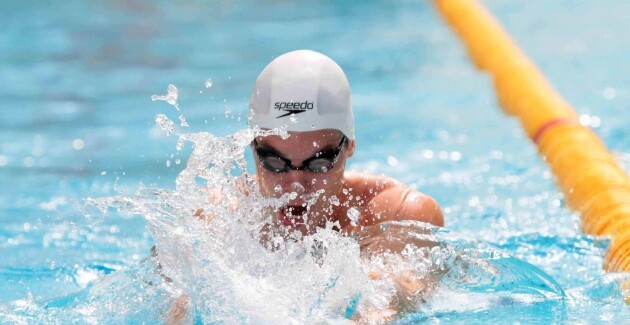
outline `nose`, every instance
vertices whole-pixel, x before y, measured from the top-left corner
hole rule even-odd
[[[295,171],[291,170],[293,171],[289,171],[284,175],[282,185],[284,192],[294,192],[300,195],[308,192],[309,186],[312,176],[307,174],[310,174],[303,171]]]

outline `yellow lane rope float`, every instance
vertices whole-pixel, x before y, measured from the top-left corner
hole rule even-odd
[[[518,118],[527,134],[538,147],[539,152],[549,165],[566,199],[567,205],[581,214],[584,233],[611,236],[612,240],[606,255],[605,270],[610,271],[630,271],[630,179],[599,138],[593,131],[579,123],[578,117],[571,105],[560,96],[537,68],[511,39],[492,15],[477,0],[433,0],[436,7],[464,42],[472,59],[478,68],[487,71],[493,78],[499,104],[507,113]]]

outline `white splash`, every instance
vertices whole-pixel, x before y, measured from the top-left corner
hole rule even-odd
[[[152,95],[151,98],[152,101],[165,101],[169,104],[173,106],[179,111],[181,109],[179,109],[177,101],[179,96],[179,92],[176,86],[172,84],[169,84],[167,88],[167,94],[165,95]]]
[[[262,196],[255,178],[248,175],[245,152],[255,137],[274,135],[288,137],[286,130],[244,129],[223,138],[207,133],[181,133],[165,115],[156,116],[157,125],[168,134],[178,134],[176,149],[180,152],[188,143],[193,148],[184,169],[175,179],[175,189],[140,188],[134,194],[86,200],[105,213],[112,207],[124,213],[143,216],[154,240],[156,255],[130,274],[100,282],[86,294],[91,310],[86,314],[84,304],[79,304],[72,312],[98,319],[112,314],[112,309],[124,308],[115,314],[121,322],[134,313],[134,304],[124,297],[142,294],[155,303],[150,314],[163,315],[183,293],[189,297],[187,318],[204,322],[275,324],[329,323],[350,318],[368,324],[385,322],[412,312],[430,315],[447,311],[449,307],[441,302],[472,291],[490,297],[510,295],[506,288],[518,287],[520,291],[544,300],[564,295],[562,290],[538,270],[515,274],[508,257],[485,245],[419,222],[391,222],[364,228],[349,237],[341,235],[330,222],[312,235],[294,237],[284,229],[270,229],[271,213],[305,190],[300,184],[293,185],[288,193],[277,199]],[[306,201],[325,200],[336,206],[346,204],[334,196],[328,197],[318,192],[308,197]],[[119,288],[125,279],[141,282],[132,289],[111,290],[112,282]],[[350,208],[348,216],[354,224],[358,223],[360,211]],[[489,299],[483,306],[496,304],[497,299]],[[388,316],[386,311],[392,307],[398,311]],[[121,301],[117,306],[102,301]]]

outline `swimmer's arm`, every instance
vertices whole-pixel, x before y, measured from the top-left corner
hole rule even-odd
[[[195,210],[193,214],[193,216],[203,221],[209,222],[213,220],[215,216],[211,214],[206,212],[203,208],[198,208],[200,209]],[[209,199],[215,204],[220,204],[221,200],[222,200],[223,196],[220,189],[218,188],[211,188],[213,189],[209,189]]]
[[[164,316],[165,320],[165,324],[173,325],[186,323],[187,309],[190,299],[187,294],[183,294],[176,298],[171,307]],[[222,204],[225,197],[219,188],[209,189],[209,199],[215,204]],[[211,222],[215,217],[213,214],[209,213],[202,208],[200,208],[193,211],[192,215],[202,221]],[[245,184],[246,179],[238,179],[235,185],[246,195],[248,194]],[[156,271],[166,282],[171,282],[172,280],[162,272],[162,268],[158,260]],[[237,199],[233,198],[225,204],[228,204],[230,210],[236,210]],[[151,253],[152,257],[157,259],[157,250],[155,246],[152,246]]]
[[[173,325],[186,324],[187,308],[188,304],[190,300],[187,294],[180,294],[173,302],[173,303],[167,312],[163,315],[164,319],[164,323],[168,325]],[[156,267],[155,271],[164,281],[169,283],[172,282],[172,279],[163,273],[161,264],[158,258],[157,248],[154,244],[151,249],[151,258],[155,259]]]

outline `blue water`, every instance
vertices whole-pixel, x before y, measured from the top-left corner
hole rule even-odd
[[[434,197],[444,209],[447,229],[492,245],[541,270],[569,293],[569,298],[522,302],[510,297],[481,306],[470,305],[450,310],[439,307],[407,317],[399,322],[430,321],[449,323],[492,322],[621,323],[630,319],[630,312],[618,289],[619,280],[601,270],[608,240],[581,234],[579,217],[565,208],[551,174],[517,124],[498,109],[490,80],[474,69],[461,45],[428,2],[372,1],[358,5],[316,0],[303,2],[249,1],[242,3],[187,1],[136,1],[40,3],[4,0],[0,7],[0,102],[4,113],[0,125],[0,322],[18,322],[21,305],[42,304],[57,298],[85,294],[84,289],[117,274],[138,274],[153,242],[144,218],[113,212],[104,217],[85,207],[84,199],[133,192],[143,185],[174,189],[175,177],[183,168],[191,149],[175,150],[176,137],[165,135],[154,123],[155,114],[165,114],[175,121],[182,113],[190,125],[186,132],[208,131],[216,135],[228,135],[245,127],[247,103],[252,84],[260,70],[275,56],[294,49],[311,48],[333,57],[345,70],[352,86],[358,148],[348,168],[390,175]],[[605,5],[584,0],[545,2],[488,0],[484,1],[556,87],[590,123],[627,170],[630,164],[627,104],[630,98],[630,66],[626,63],[630,45],[626,32],[630,26],[630,6],[623,0],[608,0]],[[180,112],[163,102],[151,102],[150,95],[165,94],[168,83],[178,86]],[[140,313],[136,320],[156,316]]]

